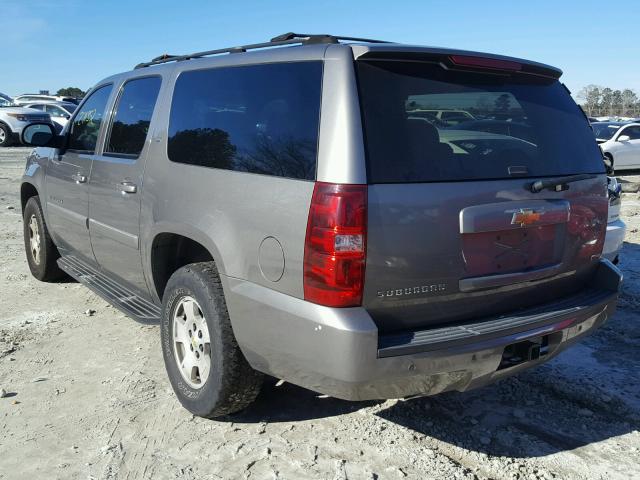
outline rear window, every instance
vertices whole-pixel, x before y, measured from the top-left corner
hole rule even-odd
[[[559,81],[522,75],[514,76],[446,70],[438,65],[429,63],[377,62],[358,61],[357,65],[359,86],[366,140],[368,177],[370,183],[455,181],[566,175],[585,173],[605,173],[602,157],[586,118]]]
[[[170,160],[187,164],[298,179],[311,180],[315,178],[320,107],[322,62],[300,62],[231,67],[183,72],[177,79],[172,103],[169,126],[168,153]]]

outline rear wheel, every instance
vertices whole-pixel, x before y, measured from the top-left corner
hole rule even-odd
[[[233,333],[219,276],[214,262],[203,262],[188,265],[176,271],[169,280],[164,293],[161,327],[161,341],[166,369],[173,388],[181,404],[192,413],[201,417],[212,418],[240,411],[254,401],[260,390],[263,375],[251,368],[240,350]]]
[[[0,147],[5,147],[10,146],[11,142],[11,132],[7,126],[2,124],[0,124]]]
[[[44,281],[51,281],[59,279],[65,276],[64,272],[57,266],[57,260],[60,256],[58,251],[49,234],[44,218],[38,196],[33,196],[28,200],[24,210],[23,221],[24,242],[28,264],[32,275],[39,280]]]

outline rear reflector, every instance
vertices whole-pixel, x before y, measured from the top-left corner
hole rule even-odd
[[[459,66],[483,68],[489,69],[513,71],[520,71],[522,67],[521,63],[510,61],[490,58],[471,56],[453,55],[449,57],[452,63]]]
[[[348,307],[361,305],[364,280],[366,241],[366,217],[367,185],[347,185],[316,182],[310,206],[306,236],[304,258],[304,300],[331,307]]]

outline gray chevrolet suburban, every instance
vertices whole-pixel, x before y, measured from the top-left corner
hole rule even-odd
[[[395,398],[475,388],[544,362],[605,322],[613,313],[622,279],[619,269],[601,257],[607,223],[607,182],[602,158],[585,116],[559,80],[562,71],[540,63],[483,53],[407,45],[346,37],[289,33],[263,43],[175,56],[165,55],[99,82],[84,99],[60,135],[43,124],[25,128],[22,141],[36,147],[29,156],[21,187],[26,254],[32,274],[44,282],[71,275],[138,321],[160,323],[162,349],[169,379],[180,402],[192,413],[209,418],[240,411],[257,397],[264,373],[330,396],[352,400]]]

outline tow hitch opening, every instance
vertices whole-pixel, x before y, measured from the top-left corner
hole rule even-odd
[[[503,353],[501,362],[497,370],[508,368],[530,361],[534,361],[544,356],[548,353],[549,340],[547,336],[531,339],[506,346]]]

